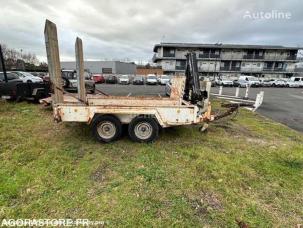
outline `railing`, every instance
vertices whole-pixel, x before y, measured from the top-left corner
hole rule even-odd
[[[240,71],[241,68],[239,67],[233,66],[232,65],[230,70],[233,71]]]
[[[221,59],[226,60],[232,60],[236,59],[239,60],[243,59],[243,54],[221,54]]]
[[[245,67],[243,68],[242,66],[241,71],[244,72],[261,72],[264,70],[262,68],[252,67]]]
[[[297,58],[296,56],[292,56],[276,55],[265,55],[264,58],[266,60],[274,60],[279,61],[292,60],[296,60]]]
[[[172,53],[163,53],[163,57],[175,57],[175,53],[171,54]]]
[[[199,53],[198,58],[202,59],[205,58],[209,59],[210,58],[220,58],[220,54],[206,53],[204,54],[200,54]]]
[[[240,67],[230,66],[232,67],[227,66],[229,67],[220,67],[220,70],[223,71],[239,71],[242,69]]]
[[[254,59],[254,55],[252,54],[245,54],[247,55],[243,55],[243,59]]]
[[[263,71],[272,71],[274,69],[272,68],[263,68]]]
[[[185,70],[185,66],[177,66],[176,65],[175,70]]]
[[[283,68],[282,68],[274,68],[274,71],[277,72],[283,72],[287,70]]]

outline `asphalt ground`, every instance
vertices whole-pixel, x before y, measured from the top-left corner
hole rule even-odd
[[[257,111],[259,113],[278,122],[282,123],[298,131],[303,132],[303,88],[264,88],[250,88],[249,93],[249,99],[255,99],[257,94],[261,91],[264,91],[264,98],[263,103]],[[133,96],[139,96],[143,95],[148,96],[165,96],[165,86],[155,85],[139,85],[101,84],[97,84],[96,88],[108,94],[122,96],[126,95]],[[228,95],[235,95],[236,88],[223,87],[223,94]],[[246,88],[240,88],[240,97],[244,97]],[[214,93],[218,93],[219,89],[218,87],[213,87],[211,91]]]

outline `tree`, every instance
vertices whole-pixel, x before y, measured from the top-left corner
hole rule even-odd
[[[19,63],[22,63],[22,61],[26,68],[26,66],[30,66],[31,70],[32,69],[39,66],[39,61],[35,53],[34,53],[27,52],[23,53],[22,50],[18,51],[15,49],[10,48],[6,45],[5,44],[1,44],[3,53],[4,61],[5,59],[5,64],[8,70],[15,69],[19,69],[19,68],[22,64]]]

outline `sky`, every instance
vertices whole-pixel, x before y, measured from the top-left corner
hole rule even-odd
[[[243,44],[258,44],[292,46],[303,46],[303,1],[299,0],[271,0],[156,0],[0,0],[0,42],[18,50],[35,53],[40,61],[46,61],[46,54],[44,42],[44,28],[45,20],[49,19],[57,25],[61,61],[74,61],[74,44],[77,36],[83,39],[84,55],[85,60],[115,60],[143,62],[150,61],[153,55],[153,48],[155,44],[162,42],[220,43]]]

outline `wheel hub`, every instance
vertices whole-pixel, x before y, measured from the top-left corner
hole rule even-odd
[[[116,127],[113,123],[108,121],[104,121],[99,124],[97,129],[98,133],[102,138],[109,139],[115,136],[116,132]]]
[[[143,140],[146,139],[150,138],[152,134],[152,127],[149,123],[145,122],[143,123],[138,123],[135,128],[134,131],[135,134],[138,138]]]

